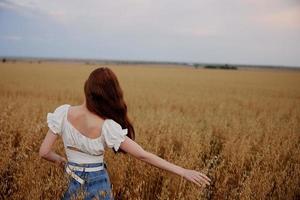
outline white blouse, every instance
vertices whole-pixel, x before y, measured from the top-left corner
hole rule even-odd
[[[56,134],[62,137],[68,161],[78,163],[94,163],[103,162],[104,151],[106,147],[114,148],[116,152],[119,148],[121,143],[125,140],[125,136],[127,135],[128,129],[122,129],[121,125],[111,119],[105,119],[103,123],[101,131],[101,135],[97,138],[93,139],[87,137],[81,133],[68,121],[67,117],[67,113],[71,105],[67,104],[64,104],[59,106],[55,109],[53,113],[47,113],[47,123],[49,128]]]

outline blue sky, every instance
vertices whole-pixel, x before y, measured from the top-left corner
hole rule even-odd
[[[221,1],[213,0],[187,0],[183,1],[169,0],[129,0],[115,1],[93,0],[84,1],[78,0],[0,0],[0,56],[25,56],[34,57],[85,58],[158,61],[204,62],[277,65],[300,66],[300,1],[296,0],[225,0]]]

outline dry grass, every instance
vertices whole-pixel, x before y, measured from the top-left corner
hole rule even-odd
[[[285,71],[231,71],[195,69],[176,67],[164,68],[160,67],[122,66],[104,65],[111,67],[116,73],[121,83],[136,130],[136,141],[147,150],[158,155],[167,160],[184,167],[204,171],[213,180],[213,185],[202,190],[195,185],[175,175],[146,164],[128,155],[114,155],[113,150],[106,151],[105,157],[113,188],[114,195],[123,199],[290,199],[300,199],[300,73]],[[83,103],[83,83],[94,67],[77,64],[47,63],[39,64],[7,63],[0,65],[0,152],[0,199],[59,199],[66,186],[66,178],[61,169],[38,157],[38,149],[47,131],[46,114],[62,103],[74,105]],[[56,145],[57,152],[64,153],[62,143],[60,140]]]

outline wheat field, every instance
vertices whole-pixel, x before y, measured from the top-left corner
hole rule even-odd
[[[83,64],[51,62],[35,63],[18,62],[0,64],[0,179],[0,199],[59,199],[66,188],[67,178],[62,169],[38,157],[39,147],[48,130],[45,116],[59,105],[66,103],[73,105],[81,104],[83,100],[83,83],[94,68],[102,66],[110,67],[118,76],[128,106],[128,110],[136,131],[136,140],[144,149],[180,166],[205,172],[211,179],[213,184],[203,189],[180,177],[140,161],[129,155],[116,154],[109,148],[104,154],[113,188],[115,199],[183,199],[187,200],[204,199],[300,199],[300,72],[284,70],[220,70],[198,69],[177,66],[127,65],[117,65],[109,64],[93,66]],[[60,139],[55,145],[56,152],[64,154],[63,144]]]

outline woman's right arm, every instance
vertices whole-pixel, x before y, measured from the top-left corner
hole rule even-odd
[[[179,166],[171,163],[152,153],[146,151],[138,144],[137,143],[126,136],[124,141],[121,143],[120,148],[138,159],[139,159],[152,165],[162,169],[166,170],[183,177],[192,182],[193,182],[199,186],[203,184],[211,185],[210,184],[210,179],[204,174],[195,170],[186,169]]]
[[[57,154],[53,151],[52,152],[52,147],[54,144],[58,136],[51,131],[51,129],[49,129],[40,147],[39,152],[39,156],[44,159],[54,163],[58,165],[63,167],[64,165],[67,161],[65,158]]]

